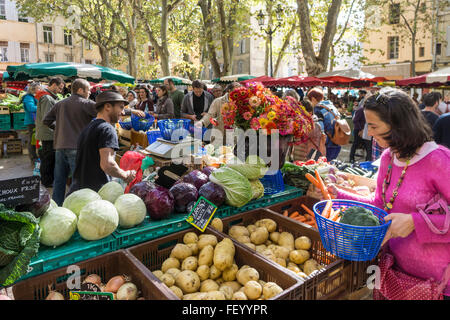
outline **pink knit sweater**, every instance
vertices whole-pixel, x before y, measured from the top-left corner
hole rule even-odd
[[[441,281],[446,267],[450,262],[450,231],[443,235],[437,235],[432,232],[416,209],[417,205],[426,203],[439,192],[450,206],[450,150],[433,142],[427,142],[420,150],[416,156],[412,158],[402,184],[399,189],[397,198],[395,199],[391,213],[404,213],[411,214],[413,218],[415,229],[408,237],[404,238],[399,237],[390,239],[388,243],[396,261],[397,266],[406,273],[424,279],[433,278],[437,281]],[[352,200],[368,203],[383,209],[382,190],[383,183],[391,159],[390,150],[386,149],[382,154],[375,195],[373,199],[353,194],[340,190],[336,198]],[[395,157],[392,170],[391,182],[386,192],[386,199],[390,199],[405,165]],[[429,215],[430,219],[437,228],[443,229],[445,215]],[[450,280],[444,292],[445,295],[450,295]]]

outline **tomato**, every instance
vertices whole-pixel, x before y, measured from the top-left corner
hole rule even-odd
[[[294,164],[298,166],[301,166],[305,165],[305,162],[298,161],[294,161]]]
[[[313,160],[312,159],[308,160],[305,164],[306,165],[313,165],[317,163]]]
[[[319,159],[320,161],[325,163],[328,162],[326,157],[322,156],[324,157],[320,157]]]

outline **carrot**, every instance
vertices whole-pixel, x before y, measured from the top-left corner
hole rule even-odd
[[[319,190],[320,189],[325,200],[331,200],[331,198],[323,181],[317,169],[315,171],[316,178],[318,182],[319,186]]]
[[[305,221],[307,222],[302,222],[308,225],[313,226],[315,225],[315,222],[313,221]]]
[[[312,218],[310,214],[307,213],[303,216],[305,217],[307,221],[312,220]]]
[[[298,211],[293,212],[289,217],[292,218],[299,216],[299,215]]]
[[[287,216],[286,217],[288,216],[288,211],[286,210],[283,211],[283,216]]]
[[[330,216],[330,212],[332,208],[332,202],[330,199],[326,204],[324,210],[322,212],[322,216],[326,217],[324,218],[329,218]]]
[[[305,175],[305,176],[308,180],[309,181],[315,186],[319,189],[320,189],[320,185],[318,181],[309,173],[308,173],[306,174]]]
[[[309,209],[306,205],[302,204],[301,203],[301,207],[308,213],[312,216],[314,217],[314,212]]]
[[[333,221],[337,221],[337,220],[339,216],[339,210],[333,210],[332,208],[332,214],[330,215],[330,219]]]
[[[305,222],[307,220],[304,216],[300,215],[299,217],[296,217],[296,220],[298,220],[302,222]]]

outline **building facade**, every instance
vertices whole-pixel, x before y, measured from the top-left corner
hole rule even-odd
[[[436,43],[436,49],[435,66],[435,70],[445,67],[450,67],[450,1],[449,5],[442,9],[438,11],[437,30],[438,30],[435,43]]]
[[[410,35],[406,32],[400,32],[400,28],[406,28],[404,22],[399,14],[401,6],[407,6],[403,0],[396,3],[387,5],[384,9],[376,8],[376,12],[372,14],[367,22],[370,30],[367,38],[367,42],[363,43],[363,51],[367,61],[361,68],[363,71],[392,80],[404,79],[412,76],[412,47]],[[418,27],[417,38],[415,42],[415,67],[416,75],[424,74],[432,71],[433,53],[433,38],[432,33],[433,23],[423,24],[419,20]],[[420,10],[425,10],[431,15],[433,15],[434,0],[424,1]],[[412,12],[409,8],[401,8],[405,10],[404,14],[407,20],[412,22],[414,16]],[[383,12],[388,13],[388,19],[385,20],[381,18]]]

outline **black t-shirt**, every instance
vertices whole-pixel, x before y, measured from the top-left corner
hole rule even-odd
[[[99,149],[106,148],[110,148],[115,150],[119,150],[118,138],[114,127],[109,123],[102,119],[94,119],[82,132],[78,140],[76,164],[73,179],[73,183],[70,192],[85,188],[91,189],[97,192],[102,186],[112,179],[100,168],[100,156]]]
[[[205,98],[206,98],[204,93],[199,97],[197,97],[193,92],[193,103],[194,113],[196,114],[197,120],[199,120],[203,117],[201,115],[204,111],[205,102]]]
[[[439,116],[433,112],[429,111],[422,111],[423,114],[432,129]]]

